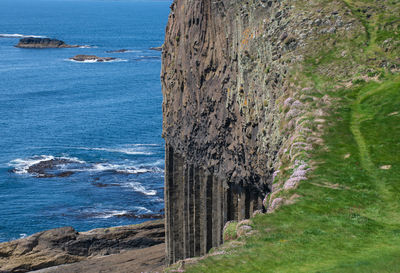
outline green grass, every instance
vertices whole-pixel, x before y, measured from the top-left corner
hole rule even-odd
[[[399,56],[399,48],[384,49],[383,41],[387,38],[400,39],[398,26],[399,16],[387,13],[390,8],[396,13],[399,9],[399,1],[362,1],[344,0],[346,4],[361,21],[365,29],[363,52],[358,54],[359,48],[354,51],[350,58],[372,76],[380,74],[380,82],[358,80],[361,74],[355,74],[351,77],[353,67],[346,67],[346,59],[334,57],[347,45],[344,41],[305,61],[304,76],[320,89],[325,89],[327,94],[341,102],[332,109],[326,123],[334,125],[326,127],[324,134],[325,147],[320,147],[312,152],[312,160],[319,163],[309,179],[294,191],[302,197],[296,204],[283,207],[273,214],[259,215],[252,219],[257,233],[247,238],[239,238],[245,243],[240,247],[234,248],[227,254],[207,258],[192,266],[185,268],[187,272],[344,272],[400,272],[400,75],[378,65],[381,60],[390,61]],[[337,79],[321,72],[321,67],[326,65],[335,68],[335,65],[348,72],[349,78],[342,80],[353,82],[353,87],[333,91],[329,88],[336,84]],[[359,47],[361,42],[347,41],[348,48]],[[369,7],[368,14],[362,11]],[[324,187],[324,185],[335,185],[335,187]],[[386,5],[384,11],[380,5]]]

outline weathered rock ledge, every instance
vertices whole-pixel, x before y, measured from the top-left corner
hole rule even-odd
[[[0,273],[13,272],[25,272],[85,261],[90,264],[92,260],[100,265],[103,258],[110,261],[104,264],[114,264],[115,267],[120,263],[125,263],[129,261],[126,252],[136,250],[136,256],[144,255],[138,249],[147,248],[164,243],[164,220],[152,221],[137,225],[95,229],[87,232],[78,232],[71,227],[64,227],[41,232],[37,233],[26,238],[0,244]],[[149,263],[150,268],[160,266],[163,262],[165,252],[163,247],[159,247],[144,251],[150,256],[147,256],[148,262],[152,260],[151,253],[155,253],[156,265]],[[70,271],[61,271],[64,272],[78,272],[80,271]],[[56,272],[49,270],[45,272]]]
[[[68,48],[72,48],[81,47],[78,45],[69,45],[67,44],[63,41],[55,39],[45,38],[35,38],[30,37],[21,39],[20,40],[16,47],[21,48]]]

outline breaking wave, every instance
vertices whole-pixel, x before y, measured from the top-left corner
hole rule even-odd
[[[81,147],[78,149],[86,150],[99,151],[103,151],[115,153],[121,153],[129,155],[150,155],[154,154],[144,147],[149,146],[154,146],[151,144],[132,144],[134,145],[128,145],[133,147],[110,148],[91,148]]]
[[[86,162],[74,157],[56,157],[49,155],[35,155],[35,156],[23,159],[19,158],[16,159],[11,161],[8,165],[14,168],[14,172],[17,174],[28,174],[28,170],[29,168],[42,162],[48,161],[56,159],[67,160],[72,163],[85,164]]]
[[[46,36],[31,35],[15,34],[0,34],[0,38],[46,38]]]
[[[143,194],[149,196],[155,196],[157,193],[157,191],[155,190],[146,189],[144,186],[137,182],[129,182],[131,183],[126,183],[125,187],[131,188],[135,191]]]
[[[26,158],[18,158],[9,162],[8,165],[13,168],[13,172],[17,174],[28,174],[31,167],[47,161],[58,160],[66,161],[61,163],[57,162],[50,169],[57,171],[77,173],[88,172],[90,173],[111,172],[122,174],[133,174],[156,173],[163,173],[164,171],[161,167],[163,163],[162,159],[154,162],[146,164],[145,163],[139,164],[129,161],[120,162],[116,163],[102,162],[89,163],[83,160],[81,160],[75,157],[57,157],[50,155],[38,155]]]
[[[156,216],[157,215],[152,215],[153,211],[144,207],[139,206],[132,208],[134,209],[133,211],[123,210],[103,209],[105,210],[87,210],[83,212],[83,216],[86,218],[90,218],[107,219],[115,217],[119,217],[119,218],[123,217],[130,218],[151,218]]]

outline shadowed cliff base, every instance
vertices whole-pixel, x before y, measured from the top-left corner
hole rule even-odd
[[[185,258],[204,255],[212,248],[220,245],[223,241],[222,235],[224,226],[227,221],[238,221],[249,218],[255,211],[263,209],[262,201],[263,193],[256,188],[248,185],[229,183],[215,176],[211,170],[207,170],[187,161],[184,156],[177,154],[171,146],[166,145],[165,190],[166,213],[167,263],[172,263]]]

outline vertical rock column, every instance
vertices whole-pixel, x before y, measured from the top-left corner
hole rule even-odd
[[[168,263],[172,263],[185,258],[204,255],[213,247],[220,245],[222,241],[222,232],[226,219],[225,189],[221,180],[215,178],[210,172],[196,166],[186,163],[184,157],[174,152],[174,148],[166,144],[165,198],[166,230],[166,241],[167,247],[166,251]]]
[[[215,176],[209,171],[190,163],[186,162],[185,158],[174,151],[173,147],[166,145],[165,191],[166,237],[166,247],[167,262],[170,264],[183,259],[191,257],[204,255],[212,248],[220,245],[223,241],[223,227],[228,220],[241,220],[250,217],[253,210],[259,208],[259,198],[255,198],[249,189],[236,184],[229,185],[219,178]]]

